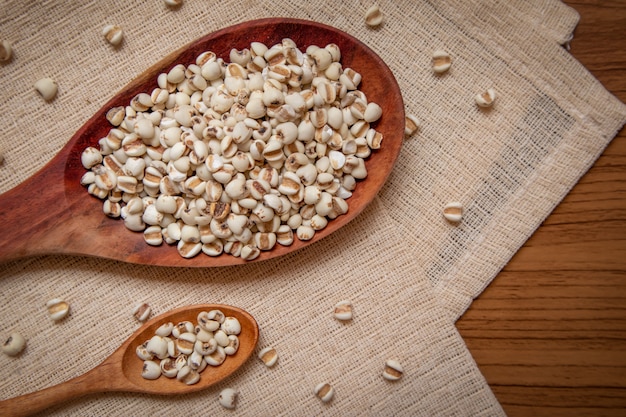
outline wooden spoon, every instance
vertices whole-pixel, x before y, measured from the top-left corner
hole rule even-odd
[[[259,333],[258,326],[254,318],[244,310],[231,306],[214,304],[181,307],[160,315],[147,322],[138,329],[110,356],[99,365],[88,372],[71,380],[42,390],[6,400],[0,402],[0,416],[23,416],[30,415],[57,404],[92,393],[124,391],[164,395],[182,394],[201,390],[209,387],[223,380],[240,368],[248,359],[254,350],[258,340]],[[196,323],[198,312],[219,309],[226,315],[237,318],[241,324],[240,343],[238,351],[216,367],[208,367],[201,374],[200,381],[193,385],[188,385],[175,379],[170,379],[162,376],[155,380],[147,380],[142,377],[143,361],[136,355],[136,348],[154,335],[157,328],[162,324],[167,322],[178,323],[186,320]]]
[[[363,76],[359,89],[365,93],[369,101],[377,102],[383,108],[383,117],[373,126],[384,135],[383,145],[365,161],[369,176],[358,185],[349,201],[349,213],[331,221],[325,229],[317,232],[312,240],[303,242],[296,239],[291,246],[277,246],[270,251],[263,252],[255,261],[272,258],[300,249],[329,235],[343,226],[359,214],[376,195],[388,177],[400,151],[404,136],[404,107],[399,87],[391,71],[379,56],[359,40],[337,29],[310,21],[282,18],[270,18],[243,23],[214,32],[172,53],[144,72],[108,102],[74,135],[66,146],[45,166],[31,178],[0,196],[0,223],[4,227],[0,237],[0,261],[42,254],[63,254],[95,256],[133,263],[170,266],[207,267],[241,264],[247,261],[228,255],[211,257],[201,254],[192,259],[182,258],[174,247],[165,244],[155,248],[146,244],[141,233],[134,233],[126,229],[121,221],[108,218],[102,213],[102,201],[90,196],[79,182],[85,171],[80,161],[81,152],[88,146],[96,146],[99,138],[106,136],[111,127],[104,115],[111,107],[128,105],[131,99],[140,92],[150,92],[155,87],[158,74],[169,71],[176,63],[191,64],[201,52],[209,50],[229,61],[229,50],[249,47],[252,41],[260,41],[270,46],[286,38],[292,38],[302,50],[312,44],[323,46],[333,42],[340,47],[343,68],[351,67]]]

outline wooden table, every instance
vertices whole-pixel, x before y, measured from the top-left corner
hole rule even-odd
[[[595,164],[457,323],[458,328],[489,384],[509,416],[626,416],[626,128],[622,130]],[[626,0],[567,0],[582,15],[571,45],[571,53],[611,92],[626,103]]]

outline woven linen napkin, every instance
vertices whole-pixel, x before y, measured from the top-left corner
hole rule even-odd
[[[240,392],[235,414],[245,416],[303,415],[389,416],[476,415],[492,416],[504,414],[451,321],[447,318],[419,265],[397,236],[397,227],[377,199],[363,214],[347,225],[343,231],[291,255],[260,263],[216,269],[179,269],[129,265],[111,261],[72,257],[41,257],[5,264],[0,273],[0,291],[7,296],[0,308],[3,329],[19,329],[29,341],[25,352],[18,358],[0,357],[3,375],[0,381],[0,394],[3,399],[59,383],[86,372],[108,356],[139,325],[130,312],[137,302],[149,302],[156,314],[184,305],[217,302],[240,306],[255,316],[260,328],[260,342],[254,356],[232,377],[206,390],[183,396],[169,397],[119,393],[95,395],[72,401],[49,411],[46,415],[208,415],[221,413],[218,396],[223,387],[232,387]],[[71,303],[71,314],[64,321],[52,324],[43,305],[49,298],[62,296]],[[385,360],[395,357],[402,365],[405,373],[399,381],[390,382],[381,377]],[[334,304],[344,299],[350,299],[354,307],[354,319],[342,323],[333,317]],[[277,364],[268,369],[255,355],[265,346],[273,346],[280,356]],[[336,393],[330,403],[322,403],[314,394],[314,387],[321,382],[331,383]]]
[[[559,44],[569,41],[578,16],[572,9],[557,2],[520,6],[519,13],[513,13],[518,3],[485,4],[441,2],[430,4],[432,17],[442,32],[437,38],[446,40],[444,47],[453,57],[452,69],[443,76],[434,75],[428,68],[428,45],[415,54],[398,54],[395,73],[401,86],[408,112],[422,116],[423,124],[418,136],[406,142],[395,170],[381,194],[381,199],[392,217],[404,226],[403,236],[421,262],[440,299],[454,320],[462,314],[594,162],[626,121],[626,106],[611,94]],[[450,201],[460,201],[466,209],[463,220],[459,225],[442,222],[442,208]],[[473,95],[492,87],[498,94],[494,107],[485,111],[475,105]],[[424,13],[428,5],[422,5],[419,12]],[[422,58],[415,66],[415,56]],[[549,14],[558,9],[562,14]]]
[[[19,329],[29,338],[28,349],[18,358],[2,357],[1,395],[3,399],[65,381],[96,366],[138,326],[129,313],[137,302],[148,301],[158,313],[187,303],[222,302],[242,307],[256,316],[261,328],[260,348],[272,344],[280,353],[279,365],[268,370],[255,358],[232,378],[204,392],[175,399],[131,394],[94,395],[54,410],[56,415],[134,415],[219,412],[218,391],[229,384],[241,391],[237,415],[502,415],[502,411],[452,324],[564,194],[603,146],[559,139],[572,127],[590,142],[608,142],[623,120],[623,108],[598,100],[599,112],[589,113],[586,93],[599,92],[587,74],[582,74],[587,90],[562,99],[563,91],[578,87],[564,68],[551,75],[543,66],[551,56],[541,58],[532,45],[545,37],[525,37],[512,27],[532,27],[557,43],[565,41],[571,14],[560,27],[538,12],[520,20],[531,7],[525,2],[453,2],[379,2],[386,22],[376,30],[365,27],[362,17],[370,2],[225,1],[217,3],[187,0],[181,8],[169,9],[160,2],[107,2],[81,1],[67,4],[4,2],[0,25],[0,36],[13,42],[15,58],[1,66],[0,81],[6,97],[0,104],[0,150],[7,158],[0,170],[0,191],[8,190],[37,171],[98,108],[141,71],[171,51],[213,30],[254,18],[284,16],[311,19],[340,28],[365,42],[389,64],[402,88],[406,109],[424,121],[419,133],[406,141],[397,165],[379,199],[341,232],[285,258],[238,267],[209,270],[154,268],[79,257],[41,257],[7,263],[0,268],[0,288],[6,299],[1,308],[3,332]],[[73,313],[60,324],[49,323],[42,304],[57,295],[69,299]],[[453,199],[466,203],[467,217],[460,226],[449,225],[440,217],[443,205]],[[44,104],[31,85],[44,75],[59,82],[59,94],[53,102]],[[437,78],[429,67],[434,49],[447,49],[453,56],[452,71]],[[406,369],[403,379],[393,384],[381,379],[382,363],[389,357],[397,357]],[[339,323],[331,317],[332,306],[343,297],[353,300],[356,316],[351,323]],[[472,97],[487,87],[495,87],[500,95],[492,111],[478,111]],[[120,49],[105,43],[100,29],[109,22],[123,26],[126,37]],[[330,404],[321,404],[312,394],[313,387],[321,381],[335,385],[336,395]],[[549,135],[544,144],[536,131],[549,132],[546,116],[558,121],[559,134]],[[512,199],[511,194],[522,194],[533,186],[532,198],[552,201],[536,209],[530,198]],[[565,166],[572,174],[546,178],[545,172]],[[561,11],[560,2],[536,2],[545,10]],[[556,49],[547,51],[572,68],[576,66]],[[502,217],[516,215],[526,222],[498,224]],[[523,178],[544,178],[522,185]],[[575,165],[583,153],[588,162]],[[594,135],[589,132],[594,125],[602,128]]]

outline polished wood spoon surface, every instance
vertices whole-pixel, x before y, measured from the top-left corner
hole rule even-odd
[[[211,257],[201,254],[191,259],[181,258],[175,247],[164,244],[159,247],[148,246],[144,241],[142,233],[130,232],[120,221],[106,217],[102,211],[102,201],[90,196],[79,181],[85,171],[80,160],[81,153],[88,146],[96,146],[99,139],[107,135],[111,127],[105,116],[109,109],[116,106],[126,106],[135,95],[141,92],[150,92],[155,87],[158,74],[169,71],[176,64],[190,65],[201,52],[209,50],[228,61],[230,50],[248,48],[254,40],[270,46],[286,38],[292,38],[301,50],[312,44],[322,46],[333,42],[340,47],[342,68],[352,67],[363,76],[359,89],[367,95],[368,100],[378,103],[383,108],[383,117],[373,125],[384,137],[382,148],[374,152],[365,162],[369,176],[358,185],[352,196],[348,199],[349,209],[348,213],[333,220],[310,241],[295,240],[291,246],[276,245],[271,251],[263,252],[254,262],[276,257],[303,248],[335,232],[363,211],[376,195],[388,177],[399,154],[404,136],[404,105],[399,87],[390,69],[380,57],[361,41],[335,28],[309,21],[284,18],[270,18],[246,22],[214,32],[172,53],[145,71],[102,107],[84,126],[79,129],[64,148],[45,166],[31,178],[0,196],[0,223],[4,226],[0,237],[0,262],[34,255],[51,254],[85,255],[113,259],[131,263],[170,266],[205,267],[233,265],[249,262],[226,254],[216,257]]]
[[[0,416],[27,416],[73,399],[94,393],[113,392],[136,392],[161,395],[183,394],[205,389],[225,379],[246,363],[256,346],[259,335],[258,325],[253,317],[242,309],[226,305],[213,304],[180,307],[160,315],[148,321],[138,329],[110,356],[99,365],[88,372],[71,380],[39,391],[0,401]],[[208,311],[219,308],[225,315],[237,318],[241,325],[241,332],[238,337],[240,344],[236,353],[229,357],[220,365],[215,367],[209,366],[203,371],[199,382],[189,386],[180,381],[162,376],[155,380],[147,380],[142,377],[143,362],[136,354],[137,347],[153,336],[160,325],[167,322],[177,323],[184,321],[197,322],[197,315],[203,311]]]

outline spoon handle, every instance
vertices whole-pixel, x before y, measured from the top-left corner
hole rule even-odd
[[[14,188],[0,195],[0,222],[3,226],[3,233],[0,233],[0,261],[19,258],[31,255],[54,252],[59,247],[57,238],[60,233],[58,225],[64,216],[64,210],[62,161],[58,157],[49,162],[45,168]]]
[[[132,387],[128,386],[122,378],[111,377],[120,373],[119,366],[109,360],[105,362],[88,372],[70,380],[41,390],[5,400],[0,401],[0,416],[13,417],[28,416],[39,412],[51,407],[92,393],[127,390],[132,391]]]

